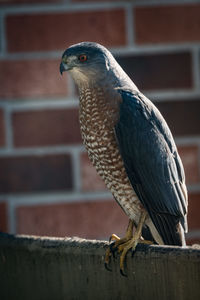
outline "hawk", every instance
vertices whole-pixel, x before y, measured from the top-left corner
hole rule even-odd
[[[129,249],[135,250],[136,246],[139,242],[150,243],[146,240],[150,235],[150,240],[160,245],[172,245],[185,246],[185,233],[187,229],[187,210],[188,200],[183,166],[170,130],[162,115],[151,101],[143,95],[117,62],[111,53],[102,45],[91,42],[82,42],[71,46],[63,53],[60,68],[60,72],[68,71],[74,80],[78,88],[80,101],[79,110],[80,127],[83,141],[87,150],[89,158],[117,202],[129,218],[128,228],[124,237],[120,238],[114,234],[111,235],[112,244],[106,252],[105,264],[108,268],[111,253],[117,250],[121,252],[120,259],[120,271],[124,276],[124,261],[126,254]],[[136,229],[133,235],[133,225]]]

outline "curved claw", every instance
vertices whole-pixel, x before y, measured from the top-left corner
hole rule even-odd
[[[135,250],[133,250],[132,253],[131,257],[132,255],[132,259],[133,258],[135,254]]]
[[[124,273],[124,270],[120,269],[120,274],[125,277],[129,277]]]
[[[112,272],[112,269],[108,267],[108,263],[106,261],[104,264],[106,270]]]
[[[116,255],[115,255],[118,249],[118,247],[116,247],[115,242],[114,242],[110,244],[110,252],[111,252],[114,259],[116,258]]]
[[[136,245],[132,247],[132,252],[131,250],[132,254],[131,253],[132,258],[133,258],[136,252],[137,245]]]
[[[109,239],[109,244],[112,240],[112,234]]]
[[[112,254],[110,247],[108,247],[106,251],[104,263],[105,269],[109,271],[111,271],[113,270],[108,267],[108,266],[110,262],[110,257]]]

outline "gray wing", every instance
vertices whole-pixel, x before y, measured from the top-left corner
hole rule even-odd
[[[130,92],[120,91],[123,100],[120,106],[120,115],[119,120],[115,127],[116,135],[120,150],[128,177],[138,197],[148,212],[155,226],[162,238],[165,244],[176,245],[181,245],[183,237],[179,231],[180,223],[186,232],[187,228],[186,212],[187,214],[187,193],[185,185],[185,179],[183,167],[170,131],[166,123],[161,115],[154,105],[145,97],[141,94],[134,94]]]

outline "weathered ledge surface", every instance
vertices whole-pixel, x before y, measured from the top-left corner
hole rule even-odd
[[[129,252],[126,261],[126,270],[128,277],[121,276],[119,272],[119,256],[111,263],[112,273],[104,269],[104,254],[108,243],[102,241],[90,240],[86,240],[78,238],[58,238],[27,236],[17,236],[0,233],[0,299],[3,300],[47,300],[62,300],[89,299],[96,300],[100,299],[104,300],[121,299],[126,300],[130,299],[141,300],[151,299],[162,300],[200,300],[200,247],[188,247],[184,248],[167,246],[153,246],[139,245],[133,258]]]

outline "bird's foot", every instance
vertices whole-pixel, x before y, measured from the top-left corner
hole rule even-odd
[[[132,235],[133,227],[133,221],[131,220],[129,220],[129,222],[126,233],[125,237],[121,238],[119,238],[116,234],[112,234],[110,238],[109,237],[109,242],[111,242],[107,250],[106,251],[104,263],[107,270],[111,271],[111,269],[109,267],[110,259],[112,255],[115,259],[115,254],[118,249],[119,246],[127,242],[132,238],[133,234]]]
[[[142,227],[145,221],[146,216],[146,212],[142,212],[138,225],[134,234],[135,235],[132,234],[133,226],[133,222],[131,219],[129,222],[125,237],[120,239],[119,237],[115,235],[116,234],[111,235],[110,241],[114,241],[113,244],[112,242],[106,252],[105,259],[105,266],[107,270],[111,271],[112,270],[108,267],[110,260],[111,256],[115,257],[115,252],[121,253],[120,258],[120,271],[121,275],[126,276],[125,272],[124,271],[124,264],[127,252],[128,252],[131,248],[134,254],[136,247],[138,243],[149,244],[153,244],[151,243],[153,242],[144,240],[141,235],[142,231]]]
[[[130,250],[132,251],[132,257],[135,253],[136,247],[139,243],[146,244],[148,244],[149,245],[154,243],[151,241],[145,240],[141,238],[141,233],[135,232],[134,236],[130,240],[123,244],[122,244],[118,247],[118,251],[121,252],[120,259],[120,271],[121,275],[126,276],[124,269],[124,264],[127,252]]]

